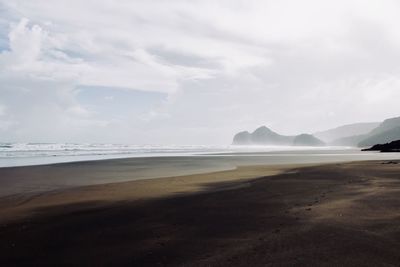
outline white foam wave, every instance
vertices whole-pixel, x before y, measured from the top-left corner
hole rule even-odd
[[[42,157],[72,156],[113,155],[142,156],[179,155],[213,154],[216,153],[232,153],[288,151],[305,150],[310,149],[314,150],[321,149],[325,150],[335,148],[329,147],[318,148],[310,147],[254,146],[235,146],[229,145],[225,146],[209,145],[141,145],[119,144],[86,144],[64,143],[0,143],[0,158]]]

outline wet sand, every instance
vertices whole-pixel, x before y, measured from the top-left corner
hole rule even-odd
[[[4,196],[0,200],[0,266],[33,265],[84,266],[400,266],[400,163],[396,161],[368,161],[311,166],[300,165],[248,166],[232,170],[175,177],[65,188],[55,190]],[[68,172],[60,172],[56,168],[47,170],[47,175],[57,177],[72,175]],[[74,175],[88,175],[86,168],[86,173],[73,172]]]
[[[63,163],[20,167],[0,167],[0,198],[12,195],[31,195],[83,186],[140,180],[167,177],[206,173],[229,170],[233,170],[239,167],[248,166],[275,166],[293,164],[315,164],[371,160],[389,160],[395,158],[400,160],[400,153],[392,153],[363,152],[356,150],[313,150],[241,153],[214,155],[180,156],[130,158],[99,160]]]

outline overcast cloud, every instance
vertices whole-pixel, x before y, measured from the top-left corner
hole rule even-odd
[[[284,134],[311,132],[354,122],[377,121],[400,115],[400,3],[396,1],[174,1],[118,1],[38,0],[34,1],[0,0],[0,141],[37,142],[106,142],[148,144],[229,144],[234,133],[241,130],[252,130],[262,124]]]

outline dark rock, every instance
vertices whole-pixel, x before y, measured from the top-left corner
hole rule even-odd
[[[378,144],[366,149],[362,149],[362,151],[372,151],[389,152],[400,152],[400,140],[396,140],[398,141],[393,141],[389,143],[382,144]]]

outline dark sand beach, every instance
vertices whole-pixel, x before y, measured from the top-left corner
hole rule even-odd
[[[70,187],[5,195],[0,200],[0,266],[211,266],[400,266],[400,161],[378,160],[372,161],[309,165],[244,166],[231,170],[163,178]],[[46,180],[52,177],[93,176],[96,169],[86,166],[79,171],[70,166],[70,170],[46,167]],[[2,187],[26,174],[35,173],[34,167],[0,169]],[[107,161],[102,171],[118,172]],[[129,176],[129,169],[125,171],[122,175]]]

